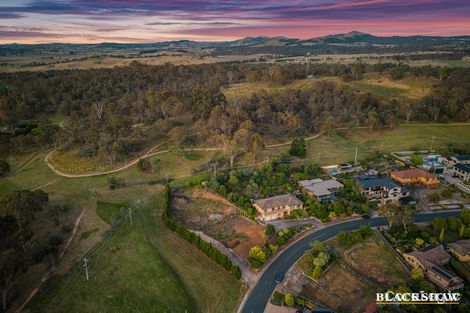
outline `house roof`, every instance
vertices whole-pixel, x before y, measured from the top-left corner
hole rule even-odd
[[[460,240],[454,243],[449,244],[448,246],[459,254],[463,256],[468,255],[470,255],[470,240],[468,239],[464,240]]]
[[[427,269],[432,269],[436,265],[443,265],[448,261],[450,257],[444,249],[438,246],[434,247],[428,247],[408,253],[408,255],[413,256]]]
[[[260,208],[264,209],[268,209],[281,206],[293,206],[302,204],[304,203],[294,196],[290,194],[283,194],[285,195],[281,195],[263,199],[259,199],[254,201]]]
[[[459,161],[470,161],[470,155],[459,155],[455,156],[455,158]]]
[[[455,165],[454,166],[454,167],[459,169],[465,172],[469,173],[470,171],[470,165],[464,164],[457,164]]]
[[[412,168],[414,169],[410,169],[401,171],[397,171],[390,173],[402,179],[409,179],[417,177],[423,177],[427,179],[437,178],[437,176],[422,169],[416,168]]]
[[[299,181],[299,184],[307,190],[314,193],[317,196],[322,196],[329,195],[333,192],[329,191],[332,189],[342,188],[343,184],[338,181],[334,179],[327,180],[323,181],[320,179],[315,179],[313,180],[309,180]]]
[[[387,177],[383,178],[376,178],[378,177],[372,178],[366,178],[362,177],[358,179],[358,181],[362,188],[366,189],[380,187],[385,187],[388,189],[393,189],[398,186],[393,180]]]

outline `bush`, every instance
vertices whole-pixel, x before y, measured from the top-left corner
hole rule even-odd
[[[284,300],[285,304],[289,307],[294,307],[295,303],[295,299],[293,295],[291,294],[286,294],[284,298]]]
[[[49,240],[49,244],[53,246],[58,246],[62,244],[63,242],[63,237],[59,234],[55,234],[51,236],[50,236]]]
[[[251,264],[253,268],[258,268],[262,266],[266,260],[266,253],[258,246],[253,246],[249,251],[249,255],[248,257]]]
[[[284,295],[281,293],[277,291],[274,291],[273,295],[270,302],[274,305],[281,306],[283,303],[284,299]]]
[[[301,158],[305,158],[307,153],[305,139],[301,137],[300,138],[296,138],[292,141],[291,146],[289,152],[291,155],[296,156]]]
[[[273,225],[271,224],[267,224],[265,229],[265,233],[267,236],[271,236],[275,233],[275,229]]]
[[[139,159],[138,163],[137,165],[139,170],[143,172],[151,172],[152,170],[152,165],[150,161],[146,159]]]
[[[276,243],[280,246],[284,245],[286,243],[286,239],[283,237],[279,237],[276,241]]]

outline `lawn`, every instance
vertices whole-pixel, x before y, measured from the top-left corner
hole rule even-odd
[[[100,219],[106,223],[111,226],[121,219],[126,213],[126,211],[130,206],[125,203],[113,203],[101,201],[97,201],[96,212]]]

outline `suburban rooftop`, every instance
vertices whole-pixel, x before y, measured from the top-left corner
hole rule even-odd
[[[291,206],[300,205],[304,203],[301,201],[296,197],[290,194],[283,194],[285,195],[281,195],[267,198],[263,199],[259,199],[254,201],[260,208],[264,209],[268,209],[276,207],[285,206]]]

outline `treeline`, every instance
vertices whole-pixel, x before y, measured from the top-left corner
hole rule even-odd
[[[263,145],[260,136],[287,136],[298,135],[345,126],[367,125],[373,127],[383,125],[393,126],[402,121],[441,122],[470,120],[470,69],[434,67],[430,66],[418,67],[396,64],[290,64],[248,64],[226,63],[179,66],[172,65],[148,66],[133,62],[130,66],[105,69],[6,73],[0,74],[0,155],[10,153],[23,153],[36,148],[66,145],[64,149],[77,148],[80,156],[97,157],[110,165],[130,158],[149,148],[150,143],[167,139],[187,145],[205,142],[243,150],[254,155]],[[412,101],[382,98],[369,93],[353,91],[333,82],[322,81],[309,88],[285,89],[275,94],[258,91],[247,97],[238,97],[228,100],[223,93],[223,89],[237,83],[252,82],[265,82],[271,84],[283,84],[308,77],[339,76],[345,81],[360,80],[366,73],[377,73],[399,80],[408,75],[419,77],[435,77],[440,81],[424,99]]]
[[[49,208],[48,214],[54,225],[49,225],[42,223],[42,227],[47,226],[51,232],[54,226],[59,228],[60,232],[53,233],[49,238],[43,238],[34,232],[38,226],[33,226],[37,215],[47,207],[49,200],[48,194],[41,190],[17,190],[0,200],[0,295],[1,300],[0,311],[6,311],[9,305],[18,295],[18,279],[34,264],[43,263],[48,270],[54,267],[60,247],[63,243],[65,235],[69,234],[72,230],[70,226],[64,223],[66,214],[71,209],[67,206],[54,206]]]
[[[164,208],[162,218],[165,224],[171,229],[177,233],[183,238],[194,245],[198,249],[212,259],[218,264],[231,273],[238,279],[242,278],[241,277],[241,272],[240,268],[232,263],[230,259],[211,244],[201,239],[201,237],[191,231],[183,225],[177,223],[170,217],[171,197],[171,188],[167,185],[164,191]]]

